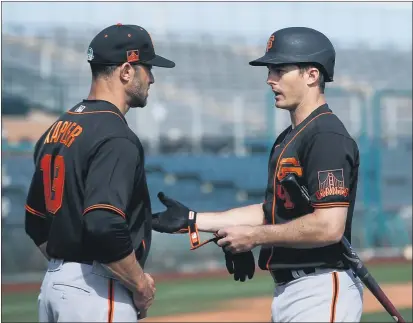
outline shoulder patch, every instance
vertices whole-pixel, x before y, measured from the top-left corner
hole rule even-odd
[[[335,169],[333,170],[318,171],[318,175],[319,189],[316,193],[317,200],[320,200],[328,196],[334,196],[339,195],[347,197],[349,193],[349,189],[345,187],[344,178],[344,173],[343,169]]]

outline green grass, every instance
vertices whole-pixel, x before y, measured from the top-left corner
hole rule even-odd
[[[385,265],[381,265],[367,266],[367,267],[372,275],[378,282],[383,283],[400,283],[407,282],[412,280],[412,264],[391,264]]]
[[[363,314],[361,322],[394,322],[393,320],[387,312],[376,312],[378,313],[373,313]],[[400,313],[406,321],[407,322],[412,322],[412,308],[408,308],[406,309],[399,309]]]
[[[189,312],[199,312],[217,308],[222,301],[248,297],[263,296],[272,297],[273,291],[273,282],[269,275],[265,274],[257,274],[252,281],[240,282],[236,282],[229,276],[222,278],[207,278],[196,280],[161,282],[157,284],[157,291],[156,300],[149,312],[150,316],[168,315]],[[37,316],[37,292],[2,294],[2,322],[26,322],[36,320]],[[370,271],[379,283],[399,283],[411,281],[412,277],[412,265],[391,264],[371,267]],[[375,314],[383,318],[378,320],[384,322],[390,318],[387,313],[367,314],[363,317],[363,321],[369,322],[376,321]],[[411,321],[411,310],[406,310],[405,314]]]

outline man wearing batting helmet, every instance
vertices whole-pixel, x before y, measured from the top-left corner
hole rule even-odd
[[[269,38],[264,56],[250,62],[251,66],[263,66],[268,68],[267,82],[274,94],[276,108],[288,111],[291,118],[291,125],[281,133],[275,141],[269,157],[267,186],[263,203],[237,208],[222,212],[199,213],[160,193],[159,198],[168,207],[165,211],[155,215],[152,222],[155,230],[169,233],[176,232],[183,228],[195,227],[195,231],[215,232],[219,238],[218,245],[235,254],[248,251],[257,246],[261,247],[259,268],[269,271],[275,283],[274,299],[272,305],[272,322],[357,322],[361,319],[363,294],[361,283],[343,260],[340,240],[344,236],[351,242],[351,225],[358,181],[359,153],[357,145],[339,119],[328,106],[324,93],[325,82],[333,82],[336,54],[333,45],[325,35],[311,28],[293,27],[276,31]],[[299,203],[292,198],[281,184],[287,175],[293,174],[301,185],[308,189],[311,205]]]

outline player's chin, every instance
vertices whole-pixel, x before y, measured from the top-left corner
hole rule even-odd
[[[289,110],[289,108],[288,103],[287,105],[285,101],[278,101],[276,100],[274,105],[275,105],[276,108],[281,109]]]
[[[295,109],[294,105],[290,104],[292,103],[287,101],[288,100],[281,99],[279,100],[275,100],[275,107],[279,109],[286,110],[290,111]]]
[[[132,102],[131,107],[136,108],[144,108],[147,104],[147,96],[143,97],[137,98]]]

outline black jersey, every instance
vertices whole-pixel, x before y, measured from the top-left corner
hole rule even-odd
[[[338,117],[332,113],[327,104],[318,108],[294,129],[290,126],[277,138],[269,158],[268,181],[263,208],[267,224],[282,224],[312,212],[316,208],[343,206],[348,206],[348,211],[345,232],[345,237],[351,242],[351,225],[356,196],[359,164],[359,151],[356,143],[351,137]],[[281,247],[262,247],[258,266],[263,269],[290,268],[299,268],[330,265],[337,265],[341,259],[340,244],[335,244],[329,246],[311,249],[301,249]],[[283,188],[280,184],[280,180],[290,173],[297,175],[299,182],[308,189],[311,199],[311,207],[295,205]]]
[[[26,230],[37,245],[47,241],[47,252],[50,257],[79,262],[96,260],[95,250],[105,246],[94,246],[87,243],[84,234],[84,220],[92,210],[104,210],[121,217],[126,221],[133,247],[139,262],[143,266],[150,248],[151,240],[151,207],[144,169],[144,151],[139,139],[128,126],[125,118],[115,106],[107,101],[95,100],[84,100],[65,113],[45,132],[36,145],[34,153],[35,171],[27,198],[26,213]]]

